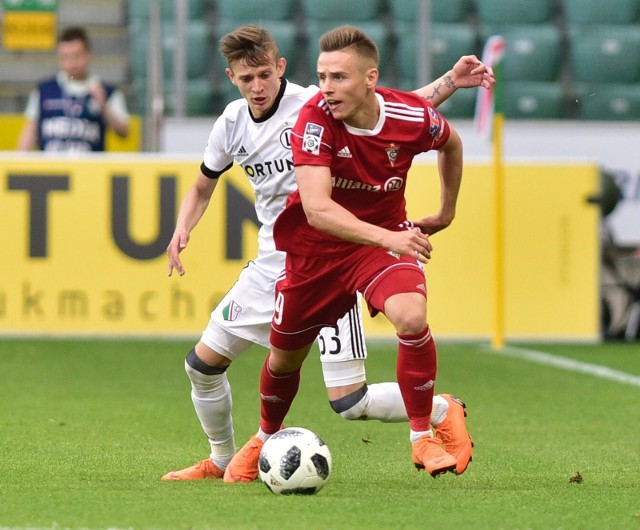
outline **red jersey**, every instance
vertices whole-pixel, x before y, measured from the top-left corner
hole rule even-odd
[[[449,138],[449,125],[439,112],[426,100],[415,94],[384,88],[375,88],[380,108],[380,115],[374,130],[358,129],[333,118],[320,92],[303,106],[291,134],[294,165],[326,166],[330,168],[332,179],[332,199],[364,221],[392,230],[400,230],[407,219],[405,193],[407,174],[416,154],[441,147]],[[276,247],[289,253],[307,255],[337,255],[349,252],[354,244],[311,227],[303,210],[299,194],[296,190],[290,195],[285,209],[276,220],[274,231]]]

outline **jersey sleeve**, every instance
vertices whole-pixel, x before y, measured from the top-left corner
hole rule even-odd
[[[426,143],[427,143],[425,151],[432,150],[438,150],[446,143],[449,138],[450,132],[450,127],[448,121],[428,102],[426,102],[427,108],[427,114],[428,120],[425,120],[426,136]]]
[[[226,148],[226,121],[224,113],[215,122],[210,134],[204,151],[203,160],[201,167],[203,174],[208,175],[218,175],[232,165],[234,160],[233,156]]]
[[[326,114],[314,104],[308,103],[301,110],[296,123],[292,131],[291,140],[294,166],[302,165],[331,166],[333,147],[333,137]]]

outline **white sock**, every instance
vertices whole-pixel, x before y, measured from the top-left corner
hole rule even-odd
[[[384,422],[405,422],[409,420],[399,387],[397,383],[387,382],[367,385],[367,391],[362,399],[351,408],[341,413],[345,419],[378,420]],[[435,395],[433,399],[433,407],[431,417],[431,425],[435,426],[445,419],[449,404],[442,396]]]
[[[433,436],[433,432],[431,429],[427,431],[416,431],[410,430],[410,440],[412,444],[416,442],[416,441],[424,436],[434,437]]]
[[[408,418],[405,406],[397,383],[385,382],[387,383],[378,383],[367,386],[367,392],[363,400],[363,413],[364,419],[371,420],[378,420],[384,422],[407,422]]]
[[[192,388],[191,395],[192,401],[203,430],[208,438],[211,449],[210,459],[220,468],[224,470],[235,453],[234,431],[231,411],[232,407],[232,400],[230,387],[226,373],[210,375],[206,375],[194,369],[185,362],[185,369],[190,380]]]
[[[264,442],[265,442],[273,435],[269,434],[266,434],[260,427],[258,431],[255,436]]]
[[[433,407],[431,417],[431,425],[436,426],[440,424],[446,417],[449,405],[449,404],[445,398],[439,395],[434,395],[433,400]]]

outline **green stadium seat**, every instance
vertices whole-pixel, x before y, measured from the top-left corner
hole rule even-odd
[[[553,24],[539,24],[535,25],[481,26],[480,35],[484,42],[492,35],[502,35],[505,40],[505,51],[503,69],[504,80],[554,81],[559,78],[562,62],[562,31]]]
[[[472,25],[464,23],[432,23],[431,28],[431,43],[418,44],[418,38],[415,28],[415,24],[396,24],[397,52],[397,74],[400,80],[400,86],[404,89],[407,85],[417,88],[417,53],[431,50],[431,77],[436,78],[449,70],[462,55],[479,54],[477,35]]]
[[[602,0],[563,0],[564,12],[565,21],[570,25],[577,24],[631,24],[640,20],[640,0],[617,0],[603,4]]]
[[[213,115],[215,107],[215,93],[211,81],[207,77],[187,80],[187,84],[185,88],[185,109],[187,116],[193,117],[207,115]],[[134,97],[131,111],[142,115],[146,114],[148,102],[146,81],[143,77],[133,80],[133,89]],[[165,115],[171,115],[175,106],[173,87],[172,83],[165,83],[164,92]]]
[[[215,93],[211,81],[206,77],[196,79],[188,79],[186,89],[186,99],[185,103],[187,116],[209,116],[214,114]]]
[[[586,120],[605,120],[609,121],[622,120],[640,120],[640,91],[637,84],[595,83],[596,84],[580,83],[575,87],[575,96],[578,107],[578,118]]]
[[[555,12],[555,0],[476,0],[478,18],[480,23],[495,24],[534,24],[550,22]]]
[[[472,6],[470,0],[431,0],[431,21],[435,23],[453,23],[466,22],[472,10]],[[395,22],[409,22],[414,23],[418,19],[419,11],[419,0],[393,0],[389,4],[392,17]]]
[[[150,1],[130,0],[126,2],[130,24],[139,21],[147,21],[150,17]],[[192,20],[199,19],[203,19],[209,9],[211,4],[210,0],[188,0],[188,18]],[[175,18],[175,0],[159,0],[161,18],[165,20],[171,20]]]
[[[211,50],[210,33],[208,24],[201,20],[190,20],[186,31],[187,41],[186,45],[187,77],[192,78],[202,77],[211,68],[213,57]],[[129,56],[131,69],[133,77],[146,77],[147,73],[149,37],[148,29],[145,25],[140,26],[136,24],[130,27],[129,35],[130,39],[130,51]],[[166,79],[172,78],[174,71],[174,56],[176,44],[175,34],[172,22],[164,21],[162,29],[163,73]]]
[[[306,20],[311,21],[329,21],[336,25],[366,21],[372,21],[380,18],[384,11],[384,4],[383,0],[301,0],[303,13]]]
[[[503,96],[504,100],[504,116],[511,119],[559,119],[567,117],[567,107],[568,95],[562,82],[528,81],[511,81],[504,84]]]
[[[213,57],[211,43],[211,35],[209,26],[205,21],[199,20],[190,20],[186,32],[186,44],[187,78],[192,79],[203,77],[211,68]],[[171,75],[174,69],[174,64],[176,43],[175,34],[172,29],[168,28],[163,32],[163,46],[165,70]]]
[[[589,25],[570,26],[568,33],[569,39],[569,65],[573,81],[580,82],[632,83],[640,81],[640,28],[634,25]]]
[[[437,108],[448,119],[458,118],[463,119],[472,119],[474,115],[478,89],[459,89],[450,97]]]
[[[223,19],[228,19],[237,21],[237,25],[247,23],[248,20],[255,20],[257,25],[262,25],[260,22],[267,20],[291,20],[294,18],[296,9],[296,0],[270,0],[265,4],[265,0],[217,0],[216,7],[216,15]]]

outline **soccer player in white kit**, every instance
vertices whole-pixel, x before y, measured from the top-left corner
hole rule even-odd
[[[244,97],[229,104],[212,127],[197,180],[182,202],[173,237],[168,247],[169,275],[175,270],[181,275],[186,273],[178,255],[187,246],[191,232],[203,215],[221,175],[236,162],[242,167],[254,190],[256,213],[261,224],[257,258],[248,262],[236,282],[211,314],[211,318],[199,341],[186,357],[185,370],[191,382],[191,397],[198,417],[210,444],[210,457],[184,469],[167,473],[162,480],[192,480],[223,477],[226,466],[235,453],[231,392],[226,370],[235,358],[252,345],[257,344],[268,348],[274,304],[275,281],[284,268],[285,255],[275,249],[272,230],[276,218],[284,208],[288,196],[296,187],[289,135],[302,105],[318,92],[318,86],[302,87],[289,82],[283,77],[287,60],[279,57],[277,45],[270,33],[262,28],[250,25],[240,27],[223,37],[219,49],[229,64],[225,72]],[[362,327],[361,308],[359,302],[333,327],[323,329],[318,338],[325,383],[332,408],[345,419],[376,420],[388,422],[409,421],[397,382],[367,385],[364,364],[367,353]],[[493,72],[473,56],[465,56],[445,75],[417,92],[437,105],[448,98],[459,87],[490,87],[494,83]],[[446,425],[452,437],[468,436],[464,424],[464,405],[452,395],[434,396],[433,424]]]

